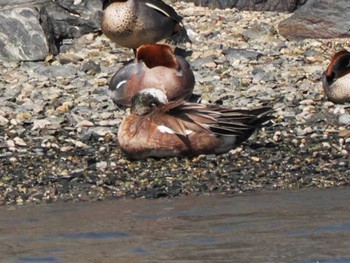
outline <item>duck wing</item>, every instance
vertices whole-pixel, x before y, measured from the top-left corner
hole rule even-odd
[[[154,9],[159,12],[164,14],[164,15],[169,17],[176,21],[177,23],[181,23],[181,22],[183,18],[179,15],[177,13],[172,7],[160,0],[146,0],[145,3],[148,6]]]

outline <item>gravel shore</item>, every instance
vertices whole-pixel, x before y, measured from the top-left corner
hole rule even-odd
[[[195,93],[201,94],[203,102],[216,102],[232,108],[252,107],[270,104],[276,108],[275,119],[244,144],[227,154],[216,156],[201,156],[190,159],[149,159],[142,161],[128,161],[121,152],[116,137],[118,126],[125,113],[115,106],[107,95],[107,85],[110,77],[127,61],[133,58],[133,51],[116,47],[105,37],[98,34],[89,34],[73,42],[66,41],[59,56],[47,58],[45,62],[25,62],[21,64],[0,62],[0,160],[0,204],[27,204],[58,201],[84,201],[111,198],[153,198],[219,192],[232,194],[244,191],[289,188],[347,186],[350,181],[350,105],[335,105],[325,99],[320,80],[321,74],[326,68],[333,53],[350,45],[348,39],[289,41],[278,35],[277,24],[290,15],[271,12],[252,12],[232,10],[212,10],[187,3],[178,2],[173,6],[184,18],[184,24],[193,43],[180,46],[189,52],[188,59],[194,71],[196,79]]]

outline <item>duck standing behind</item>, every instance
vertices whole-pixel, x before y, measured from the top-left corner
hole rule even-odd
[[[103,6],[103,13],[101,23],[102,32],[112,41],[121,46],[133,49],[135,54],[137,48],[144,44],[151,44],[170,37],[180,31],[182,27],[181,22],[183,18],[170,6],[160,0],[102,0]]]

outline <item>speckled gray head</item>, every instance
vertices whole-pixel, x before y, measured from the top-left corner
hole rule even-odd
[[[165,93],[158,89],[154,88],[148,88],[143,90],[142,90],[135,95],[132,99],[132,103],[131,110],[134,113],[138,115],[143,115],[149,113],[153,108],[166,103],[168,102],[168,100]]]

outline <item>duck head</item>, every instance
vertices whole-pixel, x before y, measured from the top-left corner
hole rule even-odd
[[[152,88],[148,88],[143,90],[142,90],[135,95],[132,99],[131,104],[131,112],[140,116],[143,115],[147,114],[151,112],[161,105],[163,105],[168,102],[166,95],[160,90],[158,89]]]

